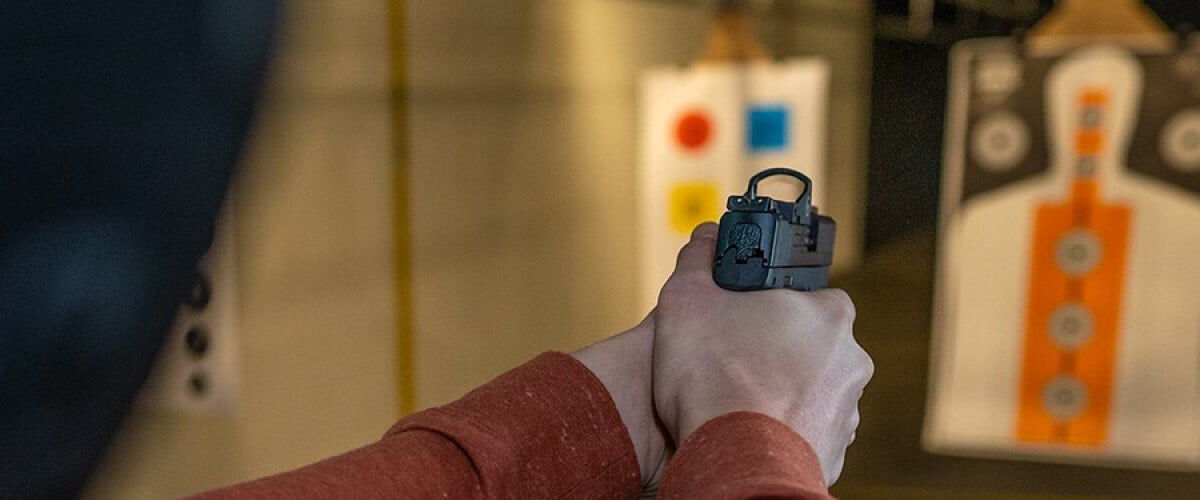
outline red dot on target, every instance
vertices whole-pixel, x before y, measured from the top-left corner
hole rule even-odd
[[[697,151],[704,148],[709,143],[712,132],[711,120],[703,111],[693,110],[683,113],[675,124],[675,138],[680,147],[688,151]]]

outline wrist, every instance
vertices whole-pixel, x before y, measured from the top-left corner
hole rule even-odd
[[[648,319],[632,329],[571,354],[594,374],[606,388],[624,423],[633,445],[644,485],[656,478],[658,469],[665,460],[666,441],[657,423],[653,404],[651,382],[652,373],[651,366],[653,342],[652,319]]]
[[[745,377],[728,369],[709,370],[703,372],[703,375],[681,383],[677,386],[691,388],[676,394],[674,405],[674,425],[671,431],[677,446],[681,446],[692,434],[709,421],[728,414],[738,412],[747,412],[761,414],[782,421],[787,409],[777,401],[771,399]],[[710,388],[722,387],[726,390],[715,391]]]

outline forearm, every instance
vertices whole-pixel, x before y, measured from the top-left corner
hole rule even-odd
[[[501,376],[448,405],[417,413],[398,422],[380,442],[307,467],[201,495],[205,498],[307,497],[390,497],[527,498],[579,496],[628,499],[639,492],[637,458],[620,415],[603,385],[586,367],[567,355],[549,352]]]
[[[632,440],[640,468],[643,488],[653,490],[657,484],[668,457],[664,432],[659,428],[653,404],[652,387],[653,312],[642,323],[623,333],[571,354],[591,371],[603,384],[611,397]]]
[[[196,499],[239,499],[364,498],[408,497],[413,498],[484,498],[482,478],[468,456],[453,441],[437,433],[425,431],[411,431],[397,434],[362,448],[296,470],[201,494]]]
[[[806,441],[783,423],[761,414],[745,412],[737,412],[715,418],[702,426],[686,440],[668,466],[663,480],[660,499],[731,500],[757,498],[770,498],[800,500],[822,500],[831,499],[823,480],[819,461]]]

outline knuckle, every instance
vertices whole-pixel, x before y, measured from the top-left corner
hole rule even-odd
[[[865,380],[869,380],[875,375],[876,366],[872,358],[861,346],[856,344],[860,359],[859,362],[864,379]]]
[[[678,252],[676,262],[677,267],[685,262],[689,259],[691,254],[697,250],[697,244],[696,240],[692,240],[683,245]]]
[[[798,294],[793,290],[777,288],[757,292],[763,299],[763,301],[773,308],[779,308],[791,310],[797,309],[796,299],[798,298]]]
[[[856,317],[856,308],[851,298],[844,290],[838,289],[830,289],[826,295],[828,298],[828,308],[836,321],[846,324],[852,324]]]
[[[718,235],[719,225],[710,221],[708,222],[704,222],[698,225],[694,228],[692,233],[694,238],[707,238],[715,240]]]
[[[696,270],[684,272],[680,277],[681,286],[685,287],[690,290],[705,288],[709,288],[715,285],[711,273],[706,269],[702,270]]]
[[[677,257],[677,265],[685,262],[689,262],[693,259],[704,259],[715,245],[715,239],[704,236],[694,238],[682,246]]]
[[[658,296],[658,306],[662,315],[667,316],[674,316],[681,312],[694,309],[700,305],[709,304],[715,298],[714,291],[719,290],[713,282],[711,276],[703,272],[681,271],[674,274],[663,287]]]
[[[668,280],[663,289],[663,293],[675,294],[688,292],[695,289],[712,283],[712,278],[710,273],[705,270],[687,269],[679,269]]]

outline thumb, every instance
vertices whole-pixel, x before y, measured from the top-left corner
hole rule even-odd
[[[690,241],[681,249],[677,259],[675,273],[678,274],[682,273],[699,272],[709,275],[712,271],[718,228],[717,223],[707,222],[696,227],[692,232]]]

